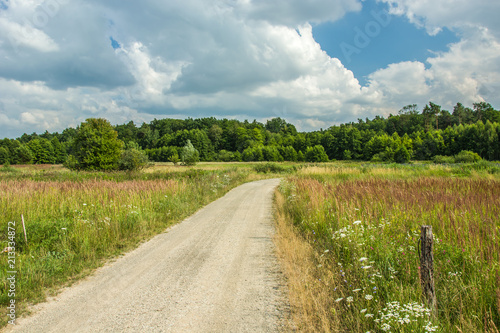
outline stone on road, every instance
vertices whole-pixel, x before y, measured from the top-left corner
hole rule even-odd
[[[285,323],[284,315],[286,307],[281,275],[273,244],[274,225],[272,219],[272,203],[273,191],[279,183],[278,178],[247,183],[232,190],[223,197],[200,210],[192,216],[129,253],[97,270],[92,276],[71,287],[66,288],[55,298],[34,307],[34,315],[17,320],[17,325],[7,330],[17,332],[273,332],[281,330]]]

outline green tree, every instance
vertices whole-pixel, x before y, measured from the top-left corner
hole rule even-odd
[[[2,147],[0,147],[0,164],[10,163],[9,162],[9,152],[6,148]]]
[[[15,153],[15,161],[13,161],[17,164],[31,164],[33,161],[33,155],[30,149],[24,144],[23,143],[20,147],[16,148]]]
[[[107,120],[102,118],[89,118],[78,127],[77,132],[72,144],[72,162],[74,159],[74,165],[70,165],[71,168],[82,170],[116,170],[118,167],[122,152],[123,142],[118,139],[118,134]]]
[[[199,154],[197,150],[194,147],[189,139],[188,139],[185,146],[183,148],[181,152],[181,156],[182,164],[185,165],[195,165],[198,161],[199,163]]]
[[[48,139],[44,138],[38,138],[33,140],[32,140],[27,144],[33,155],[33,159],[36,164],[52,164],[56,162],[56,160],[53,147],[51,143]]]
[[[305,154],[305,160],[308,162],[328,162],[329,160],[328,156],[325,151],[324,147],[320,145],[316,145],[313,147],[308,147]]]
[[[408,151],[404,145],[402,145],[395,151],[394,156],[394,161],[398,163],[407,163],[410,161],[411,157],[410,153]]]

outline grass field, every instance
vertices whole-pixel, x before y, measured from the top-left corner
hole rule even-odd
[[[299,331],[326,332],[498,332],[500,325],[500,177],[496,164],[450,166],[416,165],[330,164],[303,168],[282,182],[276,196],[278,231],[277,244],[288,279],[293,320],[292,325]],[[434,250],[436,291],[438,306],[436,316],[431,313],[422,298],[419,275],[418,241],[421,225],[432,225],[435,237]]]
[[[140,243],[163,231],[168,227],[190,215],[203,206],[221,196],[232,188],[245,182],[270,177],[274,175],[255,172],[255,164],[237,164],[203,163],[195,167],[187,168],[164,163],[158,164],[140,173],[71,172],[61,166],[20,166],[0,168],[0,207],[1,217],[0,250],[7,246],[9,241],[8,222],[15,222],[15,268],[17,272],[16,289],[17,316],[26,310],[26,305],[44,300],[47,295],[53,293],[61,286],[74,281],[88,274],[107,260],[135,247]],[[1,326],[7,323],[6,308],[11,299],[5,272],[14,270],[8,267],[8,253],[2,253],[0,259],[0,286]],[[26,243],[21,220],[21,214],[25,220],[27,239]]]
[[[32,303],[41,301],[61,287],[89,274],[108,260],[125,252],[169,227],[243,182],[277,176],[285,178],[276,193],[277,248],[288,282],[293,319],[289,329],[318,332],[416,332],[429,331],[452,332],[498,332],[500,325],[500,166],[494,163],[455,165],[414,164],[400,165],[337,162],[328,164],[202,163],[192,168],[174,166],[169,163],[159,163],[139,173],[72,172],[60,166],[13,166],[0,168],[0,200],[1,222],[0,246],[8,245],[8,222],[16,222],[16,300],[18,317]],[[432,316],[422,300],[419,279],[418,242],[420,225],[432,225],[435,236],[435,274],[438,305],[437,316]],[[9,269],[5,252],[0,263],[1,281],[0,286],[1,326],[7,324],[8,285],[5,274]],[[26,222],[27,243],[24,239],[21,214]]]

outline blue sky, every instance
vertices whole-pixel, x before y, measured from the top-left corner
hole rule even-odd
[[[406,105],[416,103],[421,110],[430,100],[449,110],[458,102],[471,107],[474,102],[485,101],[500,108],[500,38],[500,1],[480,0],[470,2],[455,0],[225,0],[204,1],[144,0],[73,1],[60,0],[0,0],[0,137],[18,137],[24,133],[61,131],[68,127],[75,127],[89,117],[103,117],[115,124],[148,122],[155,118],[221,117],[264,121],[279,116],[296,125],[299,130],[310,131],[361,118],[393,114]],[[378,20],[371,12],[383,13]]]
[[[366,85],[367,76],[380,68],[386,68],[389,64],[405,61],[418,61],[426,64],[426,59],[437,52],[443,52],[447,50],[449,44],[458,42],[461,38],[447,28],[433,36],[429,35],[424,28],[420,28],[409,22],[408,18],[385,14],[389,9],[387,4],[365,1],[361,11],[348,13],[340,20],[333,22],[326,22],[313,26],[313,37],[330,56],[338,58],[345,66],[351,70],[362,85]],[[366,36],[367,46],[360,48],[356,47],[355,38],[360,32]],[[371,37],[366,34],[366,29],[375,36]],[[358,49],[359,53],[352,50],[349,46]]]

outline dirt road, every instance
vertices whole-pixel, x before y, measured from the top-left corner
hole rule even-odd
[[[8,328],[8,332],[273,332],[280,330],[284,324],[285,304],[279,267],[273,251],[272,193],[280,181],[275,179],[248,183],[232,190],[222,198],[212,203],[181,223],[122,257],[100,269],[92,276],[69,288],[50,301],[36,306],[34,315],[17,321],[17,326]]]

